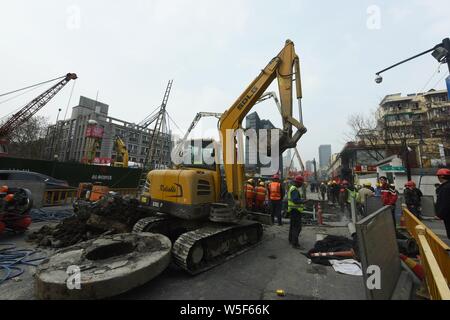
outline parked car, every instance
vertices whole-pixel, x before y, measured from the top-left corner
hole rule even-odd
[[[65,189],[70,187],[67,181],[56,179],[52,177],[39,173],[27,171],[11,170],[0,170],[0,181],[9,180],[35,181],[40,182],[44,182],[46,186],[46,189]]]

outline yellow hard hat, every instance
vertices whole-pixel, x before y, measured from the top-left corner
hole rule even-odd
[[[251,183],[255,182],[254,181],[253,179],[250,179],[246,182]]]
[[[260,182],[259,185],[261,186],[265,186],[265,183],[264,182]]]

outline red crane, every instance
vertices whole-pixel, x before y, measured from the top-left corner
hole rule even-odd
[[[67,75],[63,76],[61,80],[50,88],[35,98],[25,106],[13,115],[5,122],[0,125],[0,153],[7,153],[6,150],[7,139],[8,137],[14,129],[28,121],[29,119],[52,99],[69,81],[77,79],[77,75],[74,73],[68,73]]]

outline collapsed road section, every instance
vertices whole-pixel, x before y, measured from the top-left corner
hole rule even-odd
[[[42,263],[36,271],[35,292],[37,299],[99,299],[118,295],[143,284],[154,278],[167,268],[170,262],[171,243],[168,238],[159,234],[142,233],[138,234],[125,234],[105,236],[63,249]]]

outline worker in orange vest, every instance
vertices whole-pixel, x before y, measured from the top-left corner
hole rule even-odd
[[[244,190],[245,193],[246,205],[247,210],[252,211],[254,207],[255,195],[255,189],[253,185],[253,179],[249,179],[246,183]]]
[[[264,211],[264,206],[266,199],[266,190],[264,182],[260,182],[258,186],[255,189],[256,194],[255,199],[255,211],[263,213]]]
[[[275,216],[277,219],[278,225],[282,225],[282,218],[281,214],[282,208],[282,201],[284,192],[280,180],[280,176],[277,174],[272,177],[272,182],[268,186],[269,195],[268,194],[271,213],[272,223],[275,223]]]

